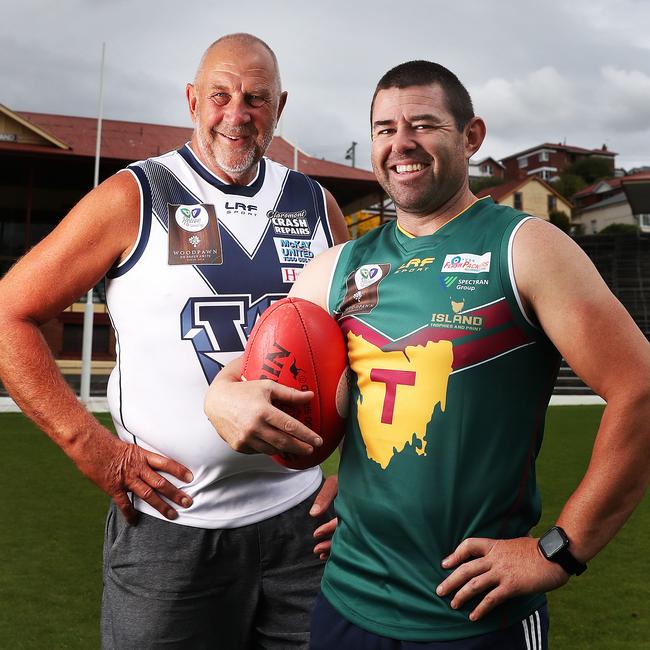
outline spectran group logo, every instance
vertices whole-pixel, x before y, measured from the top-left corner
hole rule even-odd
[[[488,252],[481,255],[466,253],[454,254],[450,254],[446,256],[441,269],[441,273],[479,273],[490,272],[491,252]]]
[[[197,232],[204,229],[207,225],[209,220],[208,214],[204,207],[200,205],[180,205],[176,210],[175,215],[175,219],[179,227],[188,232]]]
[[[364,265],[357,270],[355,274],[354,279],[357,289],[361,290],[375,283],[380,280],[383,274],[380,266],[376,264],[372,264],[368,265]]]

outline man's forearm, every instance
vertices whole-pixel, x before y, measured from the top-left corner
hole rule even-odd
[[[570,538],[572,552],[580,560],[587,561],[597,554],[614,536],[628,518],[643,497],[647,488],[650,469],[650,394],[639,391],[634,399],[624,397],[609,401],[602,418],[589,466],[582,480],[565,505],[557,521],[558,525],[565,529]]]
[[[49,348],[37,326],[31,322],[14,319],[3,321],[0,327],[0,376],[8,391],[27,417],[31,419],[57,444],[69,455],[69,451],[81,433],[86,432],[90,429],[103,428],[78,400],[62,376]]]
[[[184,508],[191,507],[192,501],[188,494],[176,487],[158,472],[166,472],[188,484],[194,479],[188,468],[175,461],[120,440],[88,413],[65,382],[47,345],[35,324],[5,317],[0,323],[0,374],[7,388],[23,411],[71,458],[80,471],[113,499],[129,522],[136,523],[137,514],[128,495],[132,492],[171,520],[177,517],[176,510],[162,496]]]

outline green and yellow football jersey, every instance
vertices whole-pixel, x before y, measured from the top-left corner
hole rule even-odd
[[[356,625],[391,638],[415,641],[451,640],[483,634],[522,619],[544,603],[543,593],[511,600],[479,622],[468,621],[471,606],[455,612],[434,590],[450,572],[441,568],[441,561],[466,537],[512,538],[527,535],[539,518],[541,506],[535,478],[535,462],[542,440],[544,417],[559,364],[559,354],[538,327],[524,314],[512,274],[511,249],[516,230],[529,216],[493,203],[490,198],[478,201],[431,236],[412,237],[391,222],[342,247],[330,286],[329,307],[346,335],[352,376],[351,405],[339,474],[339,493],[336,501],[339,523],[323,581],[323,593],[336,609]]]

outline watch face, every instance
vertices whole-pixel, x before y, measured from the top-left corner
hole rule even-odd
[[[552,529],[540,539],[540,546],[546,557],[551,557],[565,546],[566,543],[559,531],[556,528]]]

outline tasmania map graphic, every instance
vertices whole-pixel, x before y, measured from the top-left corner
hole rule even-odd
[[[534,342],[515,324],[506,298],[459,313],[432,314],[431,323],[395,341],[355,317],[344,317],[339,323],[347,338],[350,367],[356,375],[360,393],[357,403],[358,422],[368,456],[386,470],[395,453],[401,453],[407,444],[414,444],[418,455],[426,455],[426,429],[437,405],[444,412],[446,407],[448,382],[451,375],[491,360]]]

